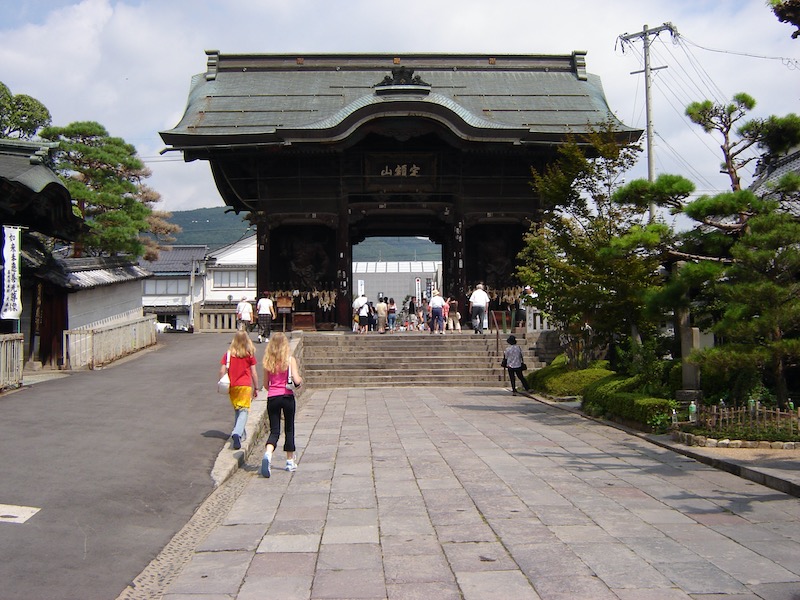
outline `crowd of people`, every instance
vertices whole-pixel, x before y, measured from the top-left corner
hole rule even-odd
[[[369,332],[385,333],[408,332],[426,332],[443,335],[447,332],[461,332],[463,327],[472,329],[476,333],[481,334],[486,330],[491,300],[482,284],[477,284],[468,297],[467,318],[466,322],[459,309],[458,299],[451,297],[443,297],[439,290],[433,289],[429,297],[423,297],[418,301],[413,297],[408,298],[405,305],[398,307],[394,299],[379,296],[377,303],[371,302],[363,292],[353,300],[353,333],[365,334]],[[526,307],[531,308],[537,296],[529,286],[525,286],[522,298],[513,306],[517,315],[517,325],[524,324],[526,316]]]

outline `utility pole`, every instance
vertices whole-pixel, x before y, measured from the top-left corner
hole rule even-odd
[[[629,42],[634,39],[641,38],[643,43],[644,69],[630,74],[644,73],[645,77],[646,130],[646,139],[648,174],[648,181],[653,182],[655,177],[653,146],[653,129],[651,103],[651,71],[666,68],[666,66],[652,68],[650,64],[650,36],[656,36],[663,31],[669,31],[673,37],[678,35],[677,28],[668,22],[651,30],[645,23],[641,32],[630,34],[619,35],[619,39],[623,42]],[[655,206],[650,204],[650,220],[655,219]]]

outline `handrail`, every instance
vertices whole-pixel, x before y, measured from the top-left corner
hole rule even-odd
[[[490,320],[494,322],[494,327],[496,340],[496,354],[499,355],[500,351],[500,338],[499,336],[500,332],[499,325],[497,321],[495,312],[489,310]],[[503,380],[505,383],[506,377],[506,369],[502,369],[503,373]]]

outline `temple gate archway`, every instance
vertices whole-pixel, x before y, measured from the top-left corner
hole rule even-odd
[[[176,128],[160,133],[170,150],[182,150],[185,160],[209,160],[221,198],[236,212],[248,212],[258,231],[258,289],[336,290],[336,322],[350,326],[352,246],[367,237],[414,235],[427,237],[442,245],[443,292],[462,300],[475,283],[484,282],[493,289],[515,285],[514,264],[529,225],[539,218],[540,207],[530,188],[530,167],[540,168],[554,159],[558,145],[602,122],[616,121],[620,141],[636,140],[642,133],[617,122],[607,105],[599,78],[586,72],[583,52],[564,56],[386,55],[225,55],[208,50],[208,71],[194,79],[186,112]]]

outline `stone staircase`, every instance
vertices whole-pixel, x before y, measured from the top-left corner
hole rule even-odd
[[[438,386],[508,386],[508,376],[500,366],[507,334],[500,334],[499,352],[495,334],[477,335],[471,332],[450,333],[443,335],[424,333],[367,334],[303,332],[296,350],[305,383],[315,389],[351,387]],[[518,344],[521,346],[529,371],[544,366],[527,346],[524,338],[518,335]]]

